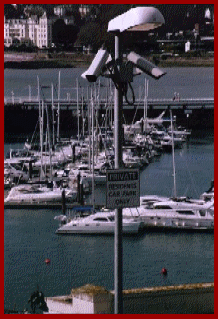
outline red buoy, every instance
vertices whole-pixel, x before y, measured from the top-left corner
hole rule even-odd
[[[48,258],[46,258],[45,261],[46,264],[49,264],[50,263],[50,259]]]
[[[162,268],[161,273],[166,276],[167,274],[167,269],[166,268]]]

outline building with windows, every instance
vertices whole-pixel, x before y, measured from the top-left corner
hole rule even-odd
[[[8,47],[13,44],[21,44],[34,45],[40,48],[45,48],[50,46],[52,42],[52,23],[47,17],[45,12],[41,17],[36,15],[32,16],[27,19],[6,19],[4,16],[4,46]]]
[[[84,18],[90,11],[90,5],[86,4],[81,4],[79,8],[79,12],[81,16],[81,18]]]

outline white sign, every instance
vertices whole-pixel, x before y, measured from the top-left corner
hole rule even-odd
[[[106,201],[106,208],[112,209],[132,207],[136,207],[140,206],[140,175],[138,169],[117,169],[113,170],[107,170],[106,173],[107,180]]]

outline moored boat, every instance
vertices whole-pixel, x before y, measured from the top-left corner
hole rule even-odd
[[[148,208],[141,206],[137,208],[125,209],[123,210],[123,214],[125,217],[130,216],[132,219],[132,216],[138,217],[143,223],[143,227],[148,228],[156,229],[177,230],[205,231],[214,232],[214,219],[213,210],[208,206],[207,208],[202,205],[202,208],[198,207],[193,207],[167,208],[163,206],[162,209]]]
[[[69,222],[61,226],[56,232],[58,234],[114,234],[115,228],[115,217],[113,212],[98,212],[85,218],[73,219]],[[142,226],[142,221],[132,218],[123,218],[122,229],[122,234],[137,234]]]
[[[30,184],[23,184],[16,186],[12,187],[8,195],[3,202],[8,203],[32,203],[37,202],[35,203],[44,202],[62,202],[63,190],[65,190],[65,196],[66,200],[75,201],[77,197],[77,192],[73,190],[69,189],[64,189],[57,187],[53,187],[52,185]]]

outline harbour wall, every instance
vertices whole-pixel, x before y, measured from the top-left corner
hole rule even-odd
[[[126,314],[214,314],[214,283],[199,283],[197,284],[189,284],[173,286],[168,286],[145,288],[139,289],[123,290],[123,313]],[[68,313],[75,314],[113,314],[114,304],[114,292],[105,290],[104,288],[87,285],[72,291],[70,296],[53,297],[45,298],[49,309],[49,313],[58,314],[64,314]]]
[[[38,110],[33,108],[31,109],[23,105],[17,104],[8,104],[4,106],[4,132],[10,134],[29,134],[33,133],[35,129],[38,122]],[[173,109],[173,115],[176,116],[176,123],[190,129],[197,129],[214,128],[214,108],[208,108],[200,107],[202,108],[190,109],[182,109],[184,108]],[[73,135],[77,133],[77,126],[78,120],[76,116],[76,111],[68,109],[61,109],[60,112],[60,132],[64,134],[69,136]],[[135,118],[135,121],[141,119],[143,116],[144,111],[142,109],[138,109],[136,114],[136,108],[124,110],[125,123],[132,123],[133,118]],[[155,117],[159,115],[163,110],[163,108],[158,109],[157,106],[154,110],[153,108],[148,109],[148,117]],[[99,119],[102,119],[102,114],[105,114],[105,109],[103,108],[99,110]],[[82,127],[83,118],[80,116],[80,127]],[[167,110],[165,116],[169,118],[169,113]]]

